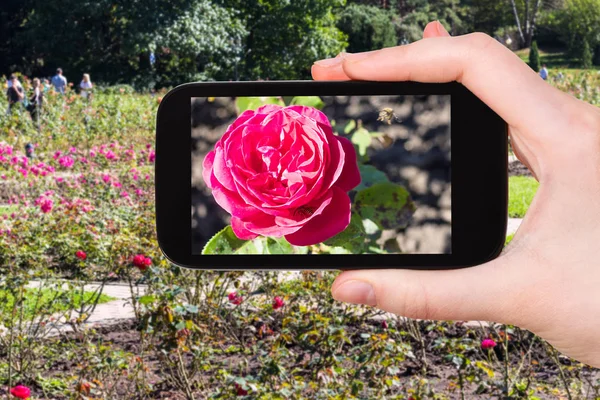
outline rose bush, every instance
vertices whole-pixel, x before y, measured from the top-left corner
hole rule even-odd
[[[330,122],[322,112],[312,107],[294,105],[285,107],[269,104],[254,110],[246,110],[230,125],[213,150],[206,155],[203,164],[203,177],[218,204],[231,214],[231,226],[237,237],[244,240],[251,240],[260,235],[277,238],[284,237],[290,243],[297,246],[312,245],[329,239],[349,227],[351,216],[351,202],[347,192],[359,185],[361,180],[354,146],[348,139],[334,135]]]

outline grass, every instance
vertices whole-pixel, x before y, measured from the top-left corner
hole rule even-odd
[[[523,218],[528,209],[539,186],[539,184],[533,177],[514,176],[509,178],[509,196],[508,213],[510,218]]]
[[[23,304],[17,308],[17,313],[22,307],[24,311],[24,318],[28,319],[43,312],[50,314],[62,312],[80,307],[82,298],[81,293],[76,292],[74,293],[64,290],[48,289],[41,289],[41,294],[39,288],[28,288],[25,293]],[[0,314],[12,312],[15,300],[14,295],[8,291],[0,290]],[[102,294],[99,299],[98,304],[100,304],[115,300],[115,298]],[[85,302],[90,303],[96,293],[90,292],[84,292],[83,297]]]
[[[514,234],[511,234],[507,236],[505,240],[505,246],[507,246],[512,240],[514,236]]]
[[[546,64],[548,68],[576,68],[579,64],[579,60],[570,58],[567,55],[566,49],[550,48],[539,49],[541,64]],[[530,48],[522,49],[515,52],[524,62],[529,63],[529,56]]]

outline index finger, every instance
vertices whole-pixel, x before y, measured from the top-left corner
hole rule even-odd
[[[565,112],[566,100],[573,101],[571,97],[563,94],[549,85],[511,51],[489,36],[479,33],[455,37],[440,37],[417,41],[411,44],[364,53],[342,55],[337,62],[333,59],[316,62],[312,70],[313,77],[317,80],[346,79],[385,81],[412,81],[437,83],[457,81],[463,84],[511,125],[525,131],[533,126],[548,122],[549,115],[560,115]],[[534,133],[544,136],[550,136],[555,134],[540,128]]]

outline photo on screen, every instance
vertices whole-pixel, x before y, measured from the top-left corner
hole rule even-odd
[[[345,254],[451,254],[451,100],[449,95],[366,96],[230,97],[192,98],[191,103],[191,204],[192,254],[288,254],[292,255]]]

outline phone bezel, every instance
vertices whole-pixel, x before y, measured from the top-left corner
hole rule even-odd
[[[155,176],[156,223],[158,242],[165,256],[172,262],[183,267],[209,270],[334,269],[376,269],[383,268],[450,269],[477,265],[496,257],[504,247],[507,219],[508,187],[507,125],[499,116],[462,85],[456,82],[435,84],[408,82],[333,81],[261,81],[257,82],[213,82],[184,84],[173,89],[163,97],[157,112]],[[452,254],[326,255],[192,255],[191,200],[191,97],[202,97],[344,95],[451,95],[451,174]]]

